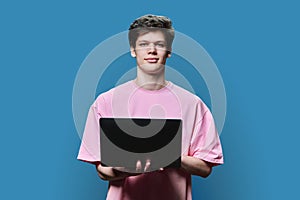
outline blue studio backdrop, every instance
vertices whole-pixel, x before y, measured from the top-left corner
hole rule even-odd
[[[104,199],[107,191],[107,183],[99,179],[93,166],[76,160],[81,140],[75,126],[72,109],[72,94],[76,75],[82,63],[92,50],[103,41],[112,36],[128,29],[129,24],[137,17],[150,13],[169,16],[176,30],[189,36],[203,46],[217,66],[225,86],[227,101],[227,112],[224,127],[220,135],[225,157],[225,164],[214,168],[213,173],[207,178],[193,177],[193,199],[266,200],[299,199],[298,182],[300,177],[298,171],[299,131],[297,127],[299,119],[299,48],[300,44],[299,11],[299,2],[290,0],[284,1],[239,1],[235,0],[221,1],[143,1],[139,0],[119,1],[41,1],[30,0],[26,1],[0,1],[0,40],[1,136],[0,199],[49,199],[61,200]],[[116,70],[123,65],[127,67],[135,64],[127,53],[111,64],[110,68],[106,70],[96,90],[96,95],[106,90],[114,85],[124,69]],[[191,71],[191,64],[179,56],[174,55],[173,61],[167,62],[171,66],[184,66],[188,69],[180,68],[181,72],[188,77],[199,96],[211,107],[211,101],[205,82]]]

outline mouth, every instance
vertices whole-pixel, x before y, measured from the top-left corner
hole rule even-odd
[[[156,62],[160,59],[156,58],[145,58],[145,60],[149,63],[158,63]]]

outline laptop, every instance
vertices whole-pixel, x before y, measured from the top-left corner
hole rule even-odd
[[[114,167],[124,167],[124,171],[136,173],[136,165],[137,161],[140,161],[143,169],[147,160],[151,160],[151,168],[147,171],[154,171],[163,168],[179,168],[181,165],[181,157],[182,125],[182,120],[178,119],[157,119],[135,118],[100,118],[99,122],[100,124],[100,153],[102,165]]]

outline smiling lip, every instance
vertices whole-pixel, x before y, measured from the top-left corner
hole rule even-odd
[[[157,62],[159,59],[157,58],[145,58],[145,60],[151,63]]]

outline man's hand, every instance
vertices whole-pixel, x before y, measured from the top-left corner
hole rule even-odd
[[[120,180],[130,176],[135,176],[140,174],[142,173],[134,173],[126,172],[124,167],[114,167],[116,168],[110,167],[102,166],[100,162],[99,162],[97,163],[96,164],[96,170],[99,176],[102,180],[106,180],[111,181],[116,180]]]
[[[139,159],[136,163],[136,167],[135,171],[131,169],[131,170],[124,167],[110,167],[102,166],[100,162],[97,162],[96,165],[96,169],[99,176],[102,180],[106,180],[111,181],[116,180],[120,180],[130,176],[136,176],[146,172],[150,172],[151,170],[151,160],[149,159],[148,158],[143,166],[143,164]],[[163,171],[164,169],[165,168],[160,168],[159,171]]]
[[[148,158],[145,162],[144,166],[143,164],[139,159],[136,163],[136,167],[135,170],[131,169],[128,169],[124,167],[112,167],[115,169],[119,171],[121,171],[136,174],[134,173],[139,173],[150,172],[151,168],[151,160],[149,159]]]
[[[136,176],[141,174],[145,172],[150,172],[151,162],[148,158],[148,161],[147,159],[143,168],[143,166],[141,161],[139,159],[136,163],[136,167],[135,171],[128,169],[124,167],[110,167],[102,166],[100,162],[97,162],[96,165],[96,169],[99,176],[102,180],[107,180],[111,181],[114,180],[118,180],[131,176]]]

